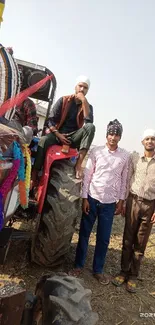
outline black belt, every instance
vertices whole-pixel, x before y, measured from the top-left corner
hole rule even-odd
[[[147,202],[146,201],[150,203],[153,202],[155,202],[155,199],[151,200],[149,200],[145,198],[139,196],[130,192],[129,195],[130,196],[134,198],[135,200],[143,202]]]

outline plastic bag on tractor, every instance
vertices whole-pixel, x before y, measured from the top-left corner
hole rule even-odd
[[[2,124],[0,124],[0,184],[1,186],[6,179],[9,174],[13,164],[13,143],[14,141],[18,142],[21,146],[25,143],[25,140],[21,132],[19,132],[19,131]],[[18,182],[17,184],[15,180],[11,186],[5,198],[3,203],[4,209],[4,213],[3,228],[10,219],[16,210],[18,205],[18,192],[19,194],[18,186]]]

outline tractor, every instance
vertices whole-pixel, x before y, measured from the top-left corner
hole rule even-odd
[[[78,152],[74,149],[70,148],[68,153],[62,152],[62,146],[54,145],[48,149],[38,187],[37,200],[30,200],[28,209],[24,211],[31,217],[35,218],[36,222],[36,227],[35,234],[32,240],[31,255],[32,261],[40,265],[51,266],[61,263],[62,258],[68,251],[74,230],[77,217],[80,211],[80,181],[75,179],[74,170],[74,165]],[[26,89],[35,84],[46,76],[48,75],[52,75],[51,81],[49,81],[40,89],[35,93],[31,95],[31,97],[42,101],[48,102],[48,106],[42,134],[45,133],[46,124],[52,105],[56,89],[56,79],[53,73],[45,67],[19,60],[16,60],[19,70],[24,75],[21,91]],[[8,194],[9,199],[5,200],[8,202],[4,215],[4,226],[14,215],[19,216],[23,216],[20,206],[17,210],[18,186],[16,186]],[[35,152],[39,138],[34,137],[30,146],[33,159],[35,159]]]
[[[15,141],[21,148],[24,142],[24,135],[18,130],[6,125],[0,124],[0,147],[1,151],[0,170],[0,197],[1,211],[1,220],[0,243],[0,260],[1,264],[5,262],[13,230],[11,226],[15,216],[21,218],[25,216],[35,219],[36,223],[35,233],[31,239],[31,261],[37,264],[52,267],[60,264],[64,255],[68,252],[75,227],[77,217],[80,212],[80,189],[81,185],[80,181],[75,178],[74,168],[75,162],[78,152],[74,149],[70,148],[68,152],[64,153],[61,146],[56,145],[49,148],[47,152],[38,189],[37,200],[29,200],[29,206],[23,211],[20,206],[19,199],[19,186],[15,177],[12,187],[8,190],[9,183],[6,181],[9,177],[13,165],[12,150],[12,145]],[[74,277],[62,274],[52,274],[42,277],[38,283],[34,294],[27,293],[23,281],[19,281],[12,279],[0,278],[0,324],[11,325],[71,325],[75,324],[84,325],[95,325],[98,319],[97,314],[92,312],[90,303],[91,291],[84,288],[80,281]],[[22,85],[22,90],[28,89],[48,75],[53,77],[49,81],[35,93],[31,93],[31,97],[39,100],[48,102],[47,112],[42,134],[45,133],[46,124],[53,101],[56,89],[56,79],[53,73],[45,67],[20,60],[16,60],[19,70],[22,70],[24,77]],[[32,153],[32,163],[35,156],[35,151],[39,140],[35,137],[32,141],[30,148]],[[2,188],[5,193],[5,196],[1,196]],[[7,156],[3,155],[7,150]]]

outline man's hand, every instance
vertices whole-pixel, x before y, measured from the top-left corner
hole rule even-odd
[[[50,134],[52,131],[51,132],[50,128],[46,128],[45,133],[46,134]]]
[[[86,99],[83,93],[81,92],[80,92],[76,94],[75,98],[82,102],[82,103],[86,102]]]
[[[81,102],[82,102],[82,106],[84,118],[88,117],[89,115],[89,105],[87,100],[83,93],[79,92],[81,93],[79,93],[76,95],[76,99]]]
[[[83,212],[88,215],[90,210],[90,207],[89,203],[87,199],[83,199],[83,205],[82,203]]]
[[[123,204],[122,208],[122,212],[121,213],[122,217],[125,217],[126,209],[126,204]]]
[[[118,215],[122,213],[123,205],[123,200],[119,200],[119,201],[116,205],[115,215]]]
[[[151,223],[153,223],[154,225],[155,221],[155,214],[154,212],[151,218]]]
[[[58,133],[60,132],[55,132],[56,137],[60,140],[61,143],[66,145],[70,145],[70,141],[68,140],[66,135],[64,134]]]

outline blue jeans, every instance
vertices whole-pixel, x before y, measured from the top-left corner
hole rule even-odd
[[[83,213],[81,221],[79,236],[79,239],[76,252],[75,265],[76,268],[83,268],[87,254],[88,244],[89,239],[92,229],[97,217],[98,217],[97,233],[96,238],[96,244],[94,256],[93,267],[93,272],[96,274],[102,274],[109,242],[112,226],[114,214],[115,213],[116,203],[105,204],[101,203],[97,200],[89,196],[88,199],[90,206],[90,211],[88,215]]]

